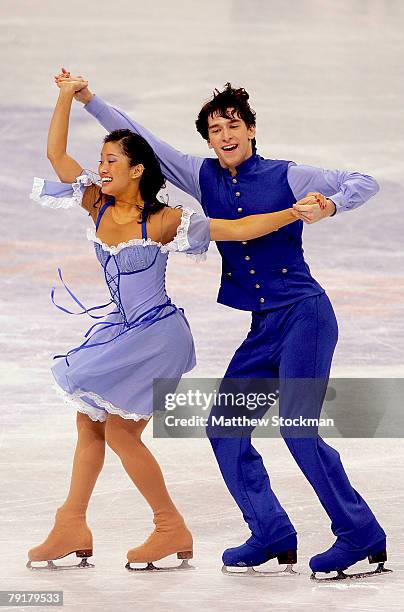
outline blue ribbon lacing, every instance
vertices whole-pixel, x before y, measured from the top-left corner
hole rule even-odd
[[[108,303],[88,308],[79,300],[65,283],[63,279],[61,269],[58,267],[58,275],[66,291],[77,305],[81,308],[81,312],[73,312],[61,306],[55,302],[55,286],[51,291],[51,298],[52,302],[57,308],[66,313],[72,315],[82,315],[86,314],[93,319],[101,319],[114,314],[121,314],[122,319],[117,322],[98,322],[91,326],[84,336],[86,339],[82,344],[70,350],[65,355],[56,355],[53,359],[64,358],[68,367],[69,365],[68,357],[82,350],[99,346],[105,345],[122,336],[133,329],[145,325],[150,325],[162,320],[172,315],[178,310],[183,313],[183,309],[178,307],[171,302],[170,298],[162,304],[151,308],[147,310],[133,320],[128,322],[120,297],[120,276],[125,275],[134,274],[142,272],[148,269],[155,263],[159,251],[157,251],[152,263],[146,267],[139,270],[128,272],[121,272],[114,255],[110,255],[103,266],[105,279],[111,294],[111,299]],[[98,333],[111,327],[121,327],[117,334],[108,340],[100,342],[90,342]],[[95,315],[93,312],[110,306],[111,304],[115,304],[117,309],[103,315]],[[107,271],[107,264],[113,258],[117,269],[117,274],[112,274]],[[166,308],[171,309],[163,315],[162,313]]]

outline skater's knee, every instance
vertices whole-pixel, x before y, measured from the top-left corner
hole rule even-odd
[[[128,443],[132,445],[141,442],[141,435],[148,421],[142,420],[138,421],[126,420],[117,415],[108,414],[105,430],[105,440],[109,447],[119,455],[120,450],[126,447]]]
[[[340,466],[341,462],[341,458],[339,452],[334,448],[324,442],[321,438],[318,446],[319,450],[319,454],[322,460],[327,462],[331,467]]]
[[[281,427],[281,435],[284,441],[292,455],[297,455],[306,454],[316,448],[317,442],[316,438],[312,437],[303,438],[295,436],[291,436],[290,431],[287,430],[287,427],[283,432]]]
[[[293,456],[299,463],[303,461],[312,461],[314,457],[321,461],[326,462],[330,469],[335,465],[340,465],[340,456],[337,450],[326,444],[322,438],[318,436],[305,438],[291,437],[284,435],[283,438],[289,450]]]
[[[76,424],[79,435],[85,435],[88,433],[92,435],[101,439],[105,439],[105,427],[106,423],[98,421],[92,421],[90,417],[83,413],[77,412]]]
[[[106,423],[105,432],[105,440],[107,444],[113,451],[118,452],[121,445],[121,430],[119,421],[117,421],[116,415],[108,415]]]

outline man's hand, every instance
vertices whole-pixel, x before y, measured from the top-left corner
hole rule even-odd
[[[72,78],[70,79],[64,79],[59,82],[58,86],[61,91],[70,92],[73,98],[77,93],[81,91],[81,89],[87,86],[86,81],[81,80]]]
[[[62,68],[60,73],[55,76],[55,82],[59,88],[66,82],[72,81],[71,82],[81,83],[82,87],[80,89],[76,89],[74,97],[76,100],[84,104],[86,104],[91,101],[93,95],[88,87],[88,82],[81,76],[71,76],[71,73],[63,68]]]
[[[328,199],[320,193],[314,192],[309,192],[306,197],[300,200],[293,205],[293,208],[296,213],[297,218],[308,224],[314,223],[332,215],[335,211],[335,205],[333,201]]]

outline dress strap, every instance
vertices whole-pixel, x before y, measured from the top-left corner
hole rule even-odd
[[[109,200],[103,204],[100,209],[97,217],[96,224],[96,231],[98,230],[101,219],[105,211],[109,206],[113,204],[113,200]]]
[[[147,233],[146,220],[142,220],[142,239],[147,240]],[[144,203],[144,207],[143,214],[148,205],[146,201]]]

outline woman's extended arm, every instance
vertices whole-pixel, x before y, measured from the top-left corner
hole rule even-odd
[[[251,215],[238,219],[233,220],[223,219],[210,219],[210,236],[212,241],[242,241],[257,238],[277,230],[286,225],[290,224],[298,219],[298,214],[293,208],[289,208],[278,212]]]
[[[81,166],[72,158],[66,153],[70,113],[73,98],[76,92],[83,87],[83,82],[79,81],[62,82],[59,86],[60,90],[59,95],[50,124],[48,135],[47,155],[57,175],[62,182],[74,182],[76,178],[81,172]]]

